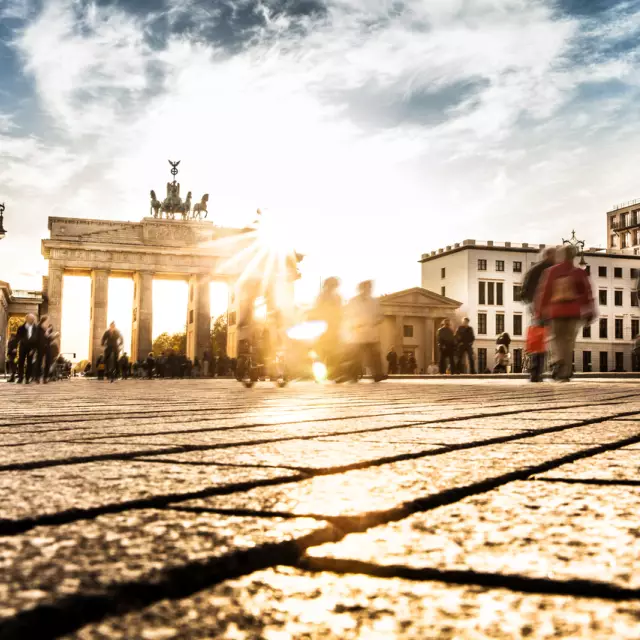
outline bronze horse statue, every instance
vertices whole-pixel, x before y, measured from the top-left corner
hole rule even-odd
[[[207,205],[209,194],[204,194],[200,202],[195,204],[193,208],[193,219],[198,219],[200,220],[207,217],[208,213],[207,209]]]

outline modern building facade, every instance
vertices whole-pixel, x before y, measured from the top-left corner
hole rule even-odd
[[[525,272],[539,260],[540,253],[545,246],[522,243],[464,240],[460,243],[422,255],[422,287],[463,302],[457,312],[458,317],[468,316],[476,333],[475,349],[479,372],[493,367],[496,336],[505,331],[511,335],[512,371],[519,372],[522,368],[526,332],[530,322],[530,312],[519,298]],[[595,323],[583,329],[578,336],[574,358],[576,371],[632,371],[635,364],[632,354],[633,341],[640,332],[640,311],[635,287],[640,265],[640,257],[632,253],[595,250],[585,250],[584,255],[599,311],[599,316]]]
[[[607,250],[612,252],[635,255],[640,255],[640,199],[614,206],[611,211],[607,212]]]

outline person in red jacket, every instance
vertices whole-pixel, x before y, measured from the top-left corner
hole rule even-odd
[[[577,249],[569,244],[558,248],[557,264],[546,270],[539,291],[536,307],[538,318],[551,324],[551,342],[556,378],[563,382],[569,381],[572,373],[573,355],[577,333],[582,324],[590,324],[595,318],[595,314],[591,283],[583,270],[574,266]]]

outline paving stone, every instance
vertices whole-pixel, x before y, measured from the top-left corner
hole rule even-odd
[[[360,575],[340,576],[328,573],[306,574],[294,569],[279,568],[260,572],[239,580],[229,581],[187,599],[162,601],[142,611],[111,618],[84,628],[67,637],[79,640],[106,640],[136,638],[155,640],[175,638],[207,638],[259,640],[386,640],[390,638],[409,640],[436,638],[440,640],[525,638],[548,639],[566,638],[588,640],[595,638],[637,639],[640,635],[639,601],[620,603],[574,597],[531,595],[500,589],[448,585],[440,582],[413,582],[397,579],[383,579]]]
[[[205,561],[268,543],[275,543],[301,538],[312,533],[331,529],[329,524],[309,519],[267,519],[225,516],[213,519],[209,516],[166,510],[149,509],[119,514],[104,515],[92,520],[52,527],[39,527],[25,534],[0,538],[0,620],[41,604],[51,604],[61,597],[72,595],[101,595],[116,584],[126,582],[154,583],[166,578],[166,569]]]
[[[568,464],[564,465],[536,477],[543,478],[555,478],[577,480],[636,481],[640,480],[640,457],[636,448],[624,448],[607,452]]]
[[[263,487],[252,489],[241,495],[217,496],[189,501],[187,505],[209,508],[244,508],[306,515],[313,514],[324,516],[355,515],[390,509],[413,499],[433,495],[444,491],[501,476],[506,473],[560,458],[581,450],[580,445],[565,445],[501,444],[493,446],[451,452],[334,475],[318,477],[281,487]]]
[[[349,535],[339,543],[321,545],[308,551],[313,558],[336,558],[385,565],[399,565],[415,568],[433,568],[443,571],[459,570],[552,579],[558,581],[577,579],[608,582],[623,588],[640,589],[640,528],[637,515],[640,510],[640,488],[563,484],[535,481],[513,482],[499,489],[467,498],[456,503],[411,516],[401,521],[371,529],[365,533]]]
[[[11,496],[0,504],[0,519],[18,519],[41,516],[71,509],[87,509],[139,499],[150,499],[156,496],[191,492],[277,477],[289,477],[296,473],[290,470],[277,468],[201,466],[150,463],[139,461],[101,461],[69,466],[58,466],[28,471],[6,472],[0,473],[0,495]]]

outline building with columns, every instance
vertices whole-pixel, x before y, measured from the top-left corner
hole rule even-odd
[[[250,229],[235,229],[221,228],[205,221],[145,218],[140,222],[133,222],[49,217],[50,237],[42,241],[42,254],[49,261],[48,275],[44,280],[44,300],[41,312],[49,315],[54,326],[61,328],[64,273],[91,276],[91,308],[89,358],[94,366],[102,351],[101,340],[108,323],[108,281],[110,277],[132,278],[134,283],[132,322],[132,359],[144,359],[152,348],[153,305],[152,284],[154,278],[182,279],[189,283],[188,306],[185,310],[187,333],[187,356],[202,358],[204,351],[210,348],[210,310],[209,285],[212,279],[228,283],[231,300],[239,296],[238,280],[244,265],[232,259],[243,251],[251,241]],[[229,353],[235,352],[235,345],[229,344]],[[229,331],[229,341],[233,340],[233,333]]]
[[[380,334],[383,359],[393,346],[400,357],[403,353],[415,356],[419,371],[424,370],[433,362],[438,360],[436,342],[436,331],[444,318],[454,318],[461,303],[421,287],[412,288],[381,296],[379,300],[384,317]]]

